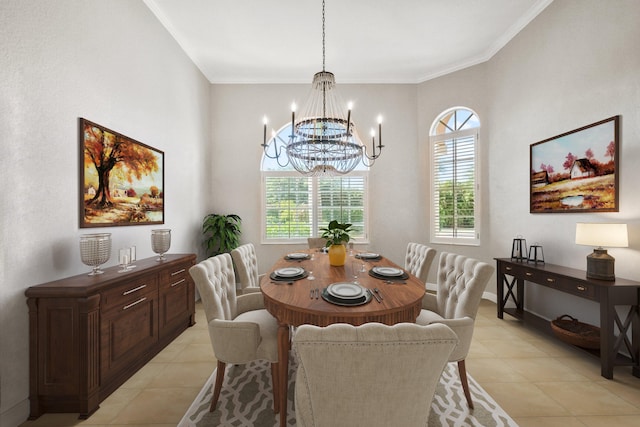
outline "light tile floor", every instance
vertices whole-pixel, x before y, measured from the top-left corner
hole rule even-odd
[[[640,379],[631,375],[631,369],[627,367],[615,367],[613,380],[607,380],[600,376],[599,360],[556,340],[525,327],[518,321],[506,315],[504,321],[496,318],[496,304],[485,300],[481,303],[471,349],[467,362],[468,372],[521,427],[545,426],[554,427],[602,427],[614,425],[621,427],[640,425]],[[113,426],[134,426],[175,427],[215,367],[203,310],[201,304],[196,304],[196,325],[186,331],[101,404],[100,409],[87,420],[79,421],[76,414],[45,414],[36,420],[23,423],[20,427]]]

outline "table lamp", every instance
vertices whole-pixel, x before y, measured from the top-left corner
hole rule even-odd
[[[628,241],[627,224],[597,223],[576,223],[576,244],[591,246],[596,247],[593,252],[587,256],[587,278],[612,281],[615,280],[614,268],[615,258],[609,255],[604,247],[628,247]]]

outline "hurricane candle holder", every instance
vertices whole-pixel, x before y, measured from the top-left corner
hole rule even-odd
[[[111,255],[111,249],[112,245],[111,238],[111,233],[96,233],[94,234],[89,234],[81,235],[79,244],[80,248],[81,261],[86,265],[90,266],[94,269],[87,275],[91,276],[105,273],[100,268],[100,266],[108,261]]]
[[[159,257],[155,261],[163,261],[166,259],[164,255],[170,248],[171,240],[171,229],[157,229],[151,231],[151,240],[152,248],[153,252],[159,254]]]

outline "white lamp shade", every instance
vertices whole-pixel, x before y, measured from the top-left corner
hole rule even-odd
[[[628,239],[627,224],[601,223],[576,223],[576,237],[575,243],[577,244],[595,247],[628,247]]]

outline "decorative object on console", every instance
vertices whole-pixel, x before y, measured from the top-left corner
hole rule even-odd
[[[551,329],[558,338],[570,344],[584,348],[591,349],[600,349],[600,328],[581,322],[569,315],[565,314],[552,321],[551,322]]]
[[[526,240],[519,234],[515,239],[513,239],[511,256],[511,260],[518,261],[523,261],[527,260],[527,249]]]
[[[164,224],[164,156],[163,152],[85,119],[80,118],[80,180],[79,215],[81,228],[151,224]]]
[[[619,152],[619,116],[615,116],[530,145],[530,213],[572,212],[618,212],[619,208],[618,186],[619,168],[618,158]]]
[[[80,236],[80,249],[81,259],[84,264],[93,267],[93,270],[88,275],[92,276],[102,274],[103,272],[100,268],[100,266],[108,261],[111,255],[112,242],[111,241],[111,233],[97,233],[95,234],[85,234]]]
[[[610,256],[603,247],[628,247],[628,233],[626,224],[606,223],[576,223],[576,244],[596,247],[593,252],[587,256],[587,269],[586,278],[595,279],[614,281],[615,277],[614,271],[615,263],[614,257]]]
[[[121,248],[119,251],[119,263],[122,269],[117,271],[120,273],[122,272],[126,272],[136,267],[136,265],[132,263],[136,261],[136,246],[132,246],[127,248]]]
[[[159,254],[159,257],[155,261],[163,261],[166,259],[164,255],[169,250],[171,242],[171,229],[157,229],[151,231],[151,240],[152,248],[153,252]]]
[[[300,173],[311,176],[331,176],[349,173],[362,161],[365,166],[370,167],[380,155],[382,150],[381,125],[382,118],[378,116],[378,145],[376,146],[375,130],[371,129],[372,151],[369,155],[365,146],[361,141],[351,117],[351,103],[347,108],[347,118],[344,117],[342,103],[335,89],[335,75],[325,70],[325,1],[322,1],[322,71],[314,75],[311,94],[302,112],[301,119],[296,121],[296,104],[292,104],[291,132],[287,141],[274,134],[271,138],[267,141],[267,117],[264,118],[264,133],[262,146],[266,156],[277,160],[279,167],[285,167],[289,164]],[[269,146],[273,146],[273,154],[269,154]]]
[[[540,246],[537,242],[532,245],[529,247],[528,261],[536,264],[539,263],[544,264],[544,260],[543,249],[541,245]]]

